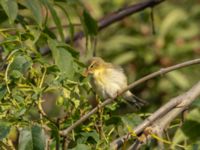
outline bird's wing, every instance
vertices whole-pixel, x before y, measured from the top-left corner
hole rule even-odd
[[[112,68],[108,68],[105,75],[105,78],[107,78],[107,81],[111,81],[109,82],[113,84],[117,84],[117,87],[118,85],[120,89],[121,89],[127,86],[127,79],[122,68],[117,66],[117,69],[116,67]]]

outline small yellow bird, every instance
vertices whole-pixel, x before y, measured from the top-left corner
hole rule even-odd
[[[127,78],[124,73],[123,69],[119,66],[114,65],[105,61],[99,57],[93,57],[90,62],[90,64],[84,74],[85,76],[92,75],[92,78],[91,83],[96,93],[100,96],[105,99],[108,98],[114,98],[118,93],[120,91],[124,88],[127,87]],[[134,95],[129,91],[127,91],[121,96],[130,103],[135,105],[138,109],[139,108],[145,104],[147,103],[145,102]]]

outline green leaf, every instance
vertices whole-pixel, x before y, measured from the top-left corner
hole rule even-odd
[[[200,98],[199,98],[193,102],[192,105],[192,106],[199,107],[200,109]]]
[[[0,16],[1,20],[0,18],[0,23],[3,23],[6,19],[7,21],[7,15],[3,9],[0,9]]]
[[[11,77],[17,79],[18,79],[24,75],[20,74],[22,73],[17,70],[12,70],[10,74]]]
[[[186,120],[181,128],[177,130],[173,138],[173,142],[172,149],[174,149],[176,144],[180,143],[188,139],[190,141],[193,143],[199,141],[200,137],[199,138],[200,133],[200,129],[199,131],[200,126],[200,122],[199,122],[192,120]],[[193,111],[192,113],[193,115],[195,114],[196,116],[196,111]],[[193,118],[195,116],[191,117]]]
[[[32,136],[30,128],[25,128],[27,129],[22,129],[20,132],[19,140],[18,147],[19,150],[33,150]]]
[[[41,28],[42,25],[42,21],[43,19],[42,15],[42,11],[40,3],[38,0],[26,0],[25,3],[26,7],[29,8],[32,13],[35,20]]]
[[[43,31],[43,32],[49,36],[50,37],[54,39],[56,39],[56,36],[46,25]],[[45,38],[46,38],[46,37],[45,36]]]
[[[45,141],[46,139],[44,131],[40,126],[35,125],[35,126],[32,127],[31,132],[32,130],[32,134],[33,146],[34,150],[44,150],[45,148]]]
[[[178,129],[175,134],[172,141],[173,144],[171,146],[172,149],[175,149],[175,145],[179,143],[180,143],[186,139],[186,136],[181,129]]]
[[[198,108],[194,108],[196,109],[192,109],[188,114],[187,113],[186,120],[190,120],[195,121],[200,123],[200,118],[199,120],[200,114],[200,110]]]
[[[17,16],[18,11],[18,7],[17,2],[16,0],[0,0],[0,4],[1,4],[8,17],[9,17],[10,23],[13,23]]]
[[[45,140],[46,138],[44,132],[41,127],[35,125],[31,128],[27,128],[23,129],[20,131],[19,142],[18,149],[21,150],[44,150],[45,148]]]
[[[77,58],[79,56],[79,52],[74,49],[74,48],[69,45],[64,43],[65,44],[60,44],[59,43],[58,48],[62,48],[62,47],[68,50],[72,55],[72,56]]]
[[[184,122],[182,129],[183,133],[187,136],[190,141],[193,141],[200,140],[200,135],[199,137],[200,133],[200,129],[199,131],[200,127],[200,123],[196,121],[190,120],[188,120]]]
[[[98,25],[96,20],[92,18],[92,17],[85,9],[83,12],[83,17],[86,29],[89,35],[97,35],[98,29]]]
[[[48,42],[50,48],[52,52],[53,58],[55,62],[55,63],[58,67],[62,73],[65,73],[67,77],[71,78],[74,74],[73,62],[74,60],[71,54],[68,50],[63,47],[59,47],[59,42],[58,44],[55,40],[49,39]]]
[[[61,20],[58,15],[56,11],[53,7],[51,3],[50,4],[48,0],[42,0],[43,4],[44,4],[48,7],[53,18],[54,22],[56,25],[58,29],[60,36],[63,42],[65,40],[64,37],[62,23],[61,25]]]
[[[88,138],[92,138],[97,144],[99,140],[99,136],[96,131],[92,132],[84,132],[80,134],[87,140],[84,142],[87,142]]]
[[[142,119],[136,114],[128,114],[121,117],[123,123],[126,127],[130,127],[133,128],[137,125],[142,122]]]
[[[5,122],[0,121],[0,140],[1,140],[7,136],[10,130],[10,124],[9,124]]]
[[[29,68],[31,64],[31,63],[26,57],[22,56],[18,55],[20,56],[16,56],[13,61],[11,65],[10,64],[9,73],[10,75],[14,70],[22,73],[26,73]]]

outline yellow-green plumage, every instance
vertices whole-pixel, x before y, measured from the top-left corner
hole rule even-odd
[[[98,57],[94,57],[91,61],[90,65],[87,70],[87,73],[92,75],[92,85],[94,88],[97,94],[104,98],[104,99],[108,98],[112,98],[116,96],[119,91],[120,91],[127,86],[127,79],[124,73],[122,68],[118,66],[116,66],[110,63],[105,62],[104,60]],[[145,103],[136,97],[129,91],[128,91],[123,94],[123,98],[129,102],[133,103],[138,107],[139,107]]]

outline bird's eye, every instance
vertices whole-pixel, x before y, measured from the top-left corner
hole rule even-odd
[[[94,68],[95,65],[93,63],[90,67],[90,68]]]

